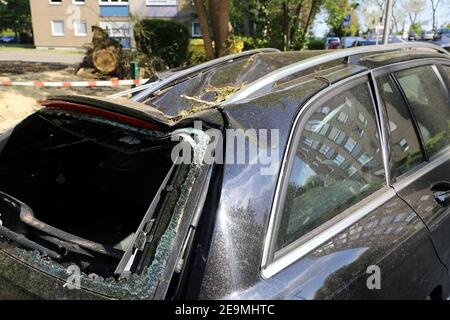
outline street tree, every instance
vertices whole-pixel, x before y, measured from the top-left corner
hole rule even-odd
[[[359,4],[357,3],[350,3],[349,0],[325,0],[325,9],[328,13],[327,24],[331,27],[331,31],[334,35],[339,37],[355,35],[359,29],[359,24],[355,10],[358,8]],[[350,24],[345,25],[345,18],[350,14]]]
[[[403,11],[400,5],[400,1],[398,0],[393,0],[392,16],[391,31],[395,29],[395,33],[403,32],[406,20],[404,16]]]
[[[360,3],[359,10],[365,21],[367,26],[369,29],[374,27],[377,25],[382,25],[384,21],[385,9],[387,0],[361,0]],[[404,11],[402,8],[402,4],[400,0],[393,0],[392,10],[391,33],[394,29],[396,33],[403,31],[405,22],[405,18]]]
[[[325,0],[232,0],[231,13],[231,20],[234,28],[237,34],[253,38],[254,45],[258,46],[262,45],[274,47],[284,50],[301,49],[306,45],[311,29],[317,15],[323,7]]]
[[[303,47],[304,43],[316,16],[325,0],[281,0],[282,16],[283,28],[282,32],[283,36],[283,49],[287,51],[294,48],[299,49]]]
[[[32,33],[31,14],[29,0],[0,0],[0,31],[11,29],[14,33],[17,40],[21,33]]]
[[[441,3],[441,0],[430,0],[432,13],[432,29],[435,30],[436,30],[436,13],[438,8]]]
[[[246,36],[250,36],[263,42],[268,45],[284,50],[300,49],[304,47],[307,41],[307,38],[316,17],[322,8],[325,0],[233,0],[231,9],[233,26],[237,26],[237,31]]]
[[[402,7],[405,12],[406,12],[409,19],[411,25],[415,25],[420,22],[418,20],[419,17],[425,9],[426,5],[426,0],[403,0]]]
[[[194,4],[198,18],[204,42],[205,51],[208,59],[220,57],[226,54],[226,42],[230,33],[230,0],[194,0]]]

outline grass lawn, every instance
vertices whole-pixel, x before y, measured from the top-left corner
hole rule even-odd
[[[84,50],[71,49],[65,50],[53,50],[41,49],[31,48],[26,46],[16,45],[8,45],[0,44],[0,52],[23,52],[39,54],[46,55],[56,54],[71,55],[77,55],[84,54]]]

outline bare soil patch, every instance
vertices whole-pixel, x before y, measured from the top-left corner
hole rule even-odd
[[[18,62],[0,61],[0,75],[4,76],[11,75],[19,75],[27,73],[43,72],[48,71],[57,71],[62,70],[67,68],[67,65],[61,64],[54,64],[34,62]]]
[[[45,98],[49,96],[69,94],[75,94],[99,96],[105,96],[128,89],[124,86],[118,87],[32,87],[10,86],[0,86],[0,132],[1,132],[11,127],[28,116],[39,108],[37,101]],[[81,81],[92,80],[83,78],[74,74],[75,67],[59,64],[24,62],[0,62],[0,81]]]

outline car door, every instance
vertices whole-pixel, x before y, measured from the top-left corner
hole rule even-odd
[[[421,299],[427,297],[440,282],[446,271],[435,254],[428,230],[418,216],[395,192],[388,184],[385,168],[383,139],[380,134],[381,127],[368,76],[363,76],[356,80],[350,80],[340,86],[331,87],[324,95],[302,109],[289,148],[281,176],[278,200],[274,205],[269,230],[273,230],[267,238],[262,269],[263,282],[243,295],[249,297],[292,299],[372,299],[379,298]],[[372,270],[378,271],[382,279],[379,287],[369,284]]]
[[[394,171],[392,185],[400,197],[412,208],[418,213],[430,231],[437,251],[445,264],[450,267],[450,148],[450,103],[448,89],[443,77],[436,66],[431,64],[396,70],[391,76],[392,81],[398,84],[406,107],[402,112],[412,120],[416,129],[416,133],[420,141],[421,151],[425,160],[422,162],[415,142],[411,146],[409,140],[405,143],[405,138],[400,138],[405,133],[397,134],[391,128],[392,136],[398,135],[392,143],[392,148],[403,149],[407,148],[414,149],[414,152],[409,151],[407,156],[401,159],[394,156],[391,163],[391,167]],[[408,135],[412,136],[412,131]]]

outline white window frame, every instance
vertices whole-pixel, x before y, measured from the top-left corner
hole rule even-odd
[[[77,37],[87,37],[88,35],[88,28],[87,21],[85,20],[80,20],[78,21],[74,21],[74,35]],[[87,33],[83,34],[78,33],[77,24],[77,23],[82,24],[83,22],[86,26],[86,32]]]
[[[64,37],[65,35],[65,25],[64,20],[52,20],[51,22],[51,26],[52,36],[57,37]],[[59,34],[55,32],[55,28],[54,27],[56,22],[61,23],[62,23],[63,27],[63,31],[62,34]]]
[[[198,24],[200,28],[200,23],[196,21],[195,21],[191,23],[191,30],[192,28],[191,33],[192,37],[202,37],[201,31],[200,29],[200,34],[195,34],[195,29],[194,25],[197,24]]]
[[[84,5],[86,4],[86,0],[72,0],[72,4],[75,5]]]
[[[49,0],[49,5],[53,5],[57,6],[62,5],[63,0],[62,0],[59,2],[52,2],[55,0]]]
[[[178,5],[178,1],[176,0],[146,0],[146,5],[149,6],[176,6]]]
[[[119,0],[116,2],[112,2],[111,0],[107,0],[107,2],[104,2],[100,0],[97,1],[99,1],[99,5],[108,6],[122,6],[126,5],[128,6],[130,0],[129,1]]]

